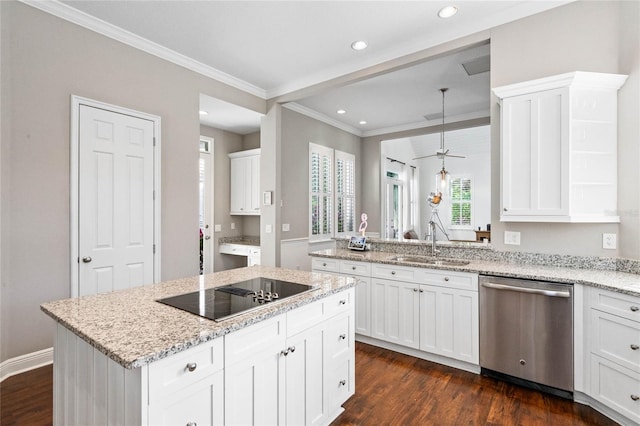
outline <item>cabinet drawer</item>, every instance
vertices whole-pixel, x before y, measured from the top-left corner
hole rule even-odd
[[[352,334],[351,330],[352,324],[352,317],[348,315],[340,315],[342,316],[337,316],[330,320],[327,332],[328,339],[327,344],[328,355],[330,359],[335,359],[341,356],[344,356],[352,350],[354,343],[351,338]]]
[[[615,362],[640,374],[640,323],[592,309],[591,312],[591,324],[593,336],[593,346],[591,350],[596,354]]]
[[[325,318],[329,318],[340,313],[353,312],[354,310],[354,296],[355,292],[353,288],[340,292],[323,299]]]
[[[328,388],[330,412],[335,410],[347,400],[350,396],[354,394],[355,384],[355,379],[353,357],[345,357],[334,363],[327,373],[327,386]]]
[[[353,261],[344,261],[344,260],[340,262],[340,271],[342,274],[351,275],[364,276],[369,277],[371,274],[371,264],[363,262]]]
[[[219,247],[219,252],[222,254],[228,254],[246,256],[249,254],[249,247],[245,245],[237,244],[221,244]]]
[[[321,258],[313,257],[312,260],[312,271],[316,271],[339,272],[339,264],[338,260],[334,259],[325,258]]]
[[[415,271],[414,268],[392,265],[378,264],[374,264],[372,270],[372,277],[393,280],[413,282],[414,280]]]
[[[272,349],[283,347],[286,339],[286,313],[266,320],[242,329],[231,333],[225,336],[225,367],[240,362],[245,362],[255,356],[259,356],[264,353],[273,350],[279,353],[279,349]]]
[[[640,375],[624,368],[608,360],[604,359],[592,354],[591,357],[591,396],[611,407],[615,410],[626,416],[634,422],[640,423]]]
[[[640,298],[595,288],[590,288],[591,302],[591,307],[597,309],[635,321],[640,321]]]
[[[324,312],[322,299],[311,303],[288,312],[287,313],[287,319],[286,323],[287,327],[287,337],[292,336],[300,332],[317,324],[323,320]]]
[[[448,271],[438,271],[426,269],[415,269],[415,282],[425,284],[443,287],[474,291],[478,292],[478,275],[469,273],[454,272]]]
[[[219,338],[192,348],[150,364],[148,381],[150,402],[158,399],[167,394],[172,393],[191,385],[214,373],[223,369],[224,365],[224,348],[223,339]]]

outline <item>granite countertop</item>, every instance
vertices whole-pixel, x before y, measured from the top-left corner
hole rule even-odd
[[[396,253],[375,251],[357,252],[346,249],[327,249],[309,253],[311,256],[386,264],[475,273],[489,275],[579,284],[602,288],[634,296],[640,297],[640,275],[612,270],[603,270],[562,267],[543,265],[467,259],[471,263],[463,266],[450,266],[425,264],[392,260],[394,257],[407,255]]]
[[[238,236],[234,237],[223,237],[219,238],[219,245],[226,244],[233,244],[250,246],[255,247],[260,247],[260,238],[251,236]]]
[[[139,367],[293,309],[354,286],[353,278],[263,266],[252,266],[205,275],[181,279],[102,294],[50,302],[40,305],[43,311],[97,349],[124,367],[130,369]],[[217,322],[160,303],[155,300],[171,296],[234,283],[258,277],[263,277],[318,286],[317,290],[265,305],[261,308]]]

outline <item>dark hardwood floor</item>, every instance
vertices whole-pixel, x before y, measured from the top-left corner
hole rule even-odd
[[[0,385],[0,425],[4,426],[43,425],[52,425],[53,401],[53,370],[52,365],[43,367],[7,378]]]
[[[616,424],[589,407],[478,375],[443,366],[361,343],[356,343],[356,394],[344,405],[345,411],[332,425],[552,425],[612,425]],[[0,384],[0,424],[4,426],[25,425],[52,425],[52,366],[47,366],[8,378]]]
[[[560,398],[544,394],[482,376],[361,343],[356,343],[356,393],[344,404],[345,412],[333,422],[331,426],[346,425],[552,425],[613,425],[617,424],[589,407]]]

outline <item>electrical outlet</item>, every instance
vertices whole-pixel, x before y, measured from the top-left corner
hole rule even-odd
[[[504,244],[509,245],[520,245],[520,232],[506,231],[504,233]]]
[[[289,232],[290,230],[290,224],[282,224],[282,231],[285,232]]]
[[[267,224],[265,227],[265,233],[272,233],[272,226],[271,224]]]
[[[613,233],[603,233],[602,238],[602,245],[603,249],[614,249],[614,251],[617,247],[617,234]]]

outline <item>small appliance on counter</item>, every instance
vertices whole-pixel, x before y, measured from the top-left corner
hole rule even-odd
[[[352,250],[357,250],[362,251],[366,250],[366,237],[364,236],[352,236],[348,245],[348,248]]]

